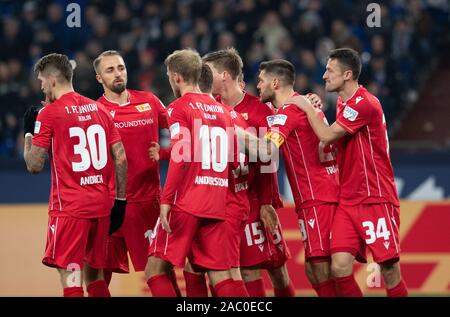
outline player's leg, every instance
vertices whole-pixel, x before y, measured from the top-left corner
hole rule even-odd
[[[289,276],[286,264],[285,263],[277,268],[269,269],[267,270],[272,283],[274,289],[274,293],[275,297],[295,297],[295,290]]]
[[[260,268],[250,267],[241,267],[240,272],[250,297],[266,297],[266,293],[265,288],[264,281],[262,277],[262,273]]]
[[[191,248],[192,242],[198,228],[199,218],[193,216],[182,211],[172,208],[168,219],[172,232],[169,234],[163,229],[158,218],[156,226],[150,237],[149,254],[148,260],[145,269],[145,276],[148,285],[154,297],[173,297],[177,296],[175,288],[171,276],[174,266],[184,267],[187,255]]]
[[[319,297],[332,297],[336,296],[335,283],[331,276],[330,234],[334,216],[338,204],[327,203],[316,206],[297,210],[299,225],[305,252],[305,274]]]
[[[66,215],[64,216],[49,216],[47,239],[45,253],[42,263],[50,267],[56,267],[59,274],[61,283],[63,290],[64,297],[82,297],[84,292],[82,286],[82,271],[90,225],[90,220],[75,218]]]
[[[246,223],[247,222],[235,217],[228,217],[225,221],[227,224],[229,238],[228,239],[228,243],[226,246],[228,250],[228,256],[230,263],[230,272],[231,276],[235,283],[237,288],[241,289],[247,298],[249,295],[248,293],[240,271],[240,254],[242,239]]]
[[[183,274],[185,279],[186,287],[186,297],[208,297],[208,292],[206,278],[204,272],[196,272],[192,267],[189,261],[187,261],[184,269]]]
[[[216,246],[225,246],[226,251],[230,242],[228,241],[229,233],[229,225],[224,221],[220,221],[203,218],[200,222],[200,226],[195,237],[192,242],[191,252],[189,260],[195,270],[203,269],[207,271],[209,280],[213,287],[216,297],[244,297],[249,296],[243,286],[239,287],[232,278],[230,271],[231,265],[229,257],[229,253]]]
[[[363,219],[365,224],[366,242],[373,255],[374,260],[380,265],[381,272],[385,285],[388,297],[404,297],[408,295],[407,287],[401,276],[399,260],[400,256],[399,233],[399,227],[400,222],[399,215],[399,208],[390,204],[376,204],[366,208],[366,218]],[[372,233],[371,226],[376,230]],[[369,222],[373,225],[368,226]]]
[[[110,293],[108,289],[108,285],[104,279],[103,270],[107,264],[107,258],[108,232],[110,224],[109,216],[95,219],[90,219],[90,227],[86,249],[85,265],[83,267],[84,279],[89,297],[110,297]]]
[[[349,206],[344,207],[339,205],[335,215],[332,227],[332,234],[330,244],[330,251],[332,255],[331,266],[331,273],[336,285],[336,295],[344,297],[362,297],[362,292],[355,280],[353,273],[353,265],[356,256],[360,262],[365,261],[365,250],[358,231],[356,227],[352,218],[357,216],[352,214],[352,210],[356,210],[355,214],[357,214],[357,207]]]

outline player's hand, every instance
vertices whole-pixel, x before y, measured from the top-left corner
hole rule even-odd
[[[159,161],[160,159],[159,150],[160,152],[160,145],[156,142],[151,142],[151,144],[148,150],[148,154],[150,159],[154,161]]]
[[[121,200],[115,199],[114,205],[112,209],[111,208],[110,221],[110,225],[108,235],[110,236],[115,232],[120,229],[121,225],[122,226],[125,215],[127,201],[125,200]]]
[[[260,210],[260,217],[266,229],[268,229],[272,234],[276,230],[279,224],[279,220],[276,211],[273,207],[273,206],[269,204],[267,205],[261,205]]]
[[[36,119],[39,111],[37,107],[33,106],[32,106],[25,111],[23,119],[24,133],[24,135],[28,133],[34,134],[34,128]]]
[[[314,108],[321,110],[323,107],[322,101],[320,97],[316,94],[312,93],[308,93],[306,96],[306,98],[310,101]]]
[[[292,96],[284,102],[286,103],[284,104],[293,104],[300,108],[302,111],[306,112],[313,108],[313,106],[309,99],[307,97],[299,95],[295,96]]]
[[[170,212],[171,206],[172,205],[166,204],[161,204],[160,207],[160,219],[162,227],[167,233],[171,233],[171,230],[168,221],[168,216]]]

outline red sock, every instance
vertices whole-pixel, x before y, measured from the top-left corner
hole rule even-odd
[[[177,283],[177,279],[176,275],[175,270],[172,269],[169,274],[169,277],[171,281],[173,288],[174,286],[175,292],[177,297],[182,297],[181,292]]]
[[[84,295],[83,288],[81,287],[65,287],[63,290],[64,297],[83,297]]]
[[[406,285],[403,279],[398,283],[398,285],[393,288],[389,289],[386,289],[388,298],[389,297],[407,297],[408,295],[408,290]]]
[[[209,284],[209,287],[211,294],[212,297],[217,297],[217,295],[215,291],[214,286],[211,284]]]
[[[162,273],[164,274],[157,275],[152,277],[148,279],[147,283],[149,287],[153,297],[176,297],[176,292],[168,274]]]
[[[217,283],[214,287],[217,297],[237,297],[241,294],[236,290],[236,285],[234,280],[230,278]]]
[[[97,280],[87,285],[88,298],[89,297],[111,297],[110,292],[109,292],[107,283],[103,280]]]
[[[264,282],[262,278],[252,281],[248,282],[245,282],[245,284],[246,288],[250,297],[266,297]]]
[[[280,289],[274,288],[274,293],[275,297],[295,297],[295,290],[293,286],[292,282],[289,282],[289,285],[283,289]]]
[[[317,284],[312,284],[312,286],[316,292],[319,297],[336,297],[336,289],[335,282],[332,278],[328,280]]]
[[[243,280],[234,280],[236,291],[238,294],[235,296],[240,297],[249,297],[249,295],[245,286],[245,284]]]
[[[353,274],[350,275],[345,277],[334,278],[336,287],[336,296],[341,297],[363,297],[362,292],[355,280]]]
[[[104,269],[103,272],[104,279],[108,287],[109,287],[112,277],[112,273],[114,273],[110,270]]]
[[[183,271],[184,279],[185,277],[186,287],[186,296],[189,297],[208,297],[208,292],[206,284],[206,279],[204,274],[197,274],[185,271]]]

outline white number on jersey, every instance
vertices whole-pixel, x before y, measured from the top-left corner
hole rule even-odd
[[[208,170],[212,167],[213,171],[218,172],[222,172],[226,169],[228,162],[228,136],[226,132],[223,128],[219,127],[213,127],[211,128],[203,124],[200,128],[200,137],[202,148],[202,169]],[[219,153],[219,158],[218,155],[218,151]]]
[[[254,222],[250,224],[246,224],[245,228],[245,232],[247,243],[248,246],[252,246],[254,244],[258,245],[263,243],[265,241],[265,237],[264,232],[259,228],[262,226],[261,222]]]
[[[78,137],[79,143],[74,145],[74,154],[78,154],[81,158],[81,162],[72,162],[72,170],[75,172],[79,172],[86,171],[92,165],[97,171],[105,167],[107,162],[107,148],[106,135],[103,127],[97,124],[89,126],[86,132],[81,127],[71,127],[69,130],[70,137]]]
[[[376,233],[374,230],[374,224],[370,221],[365,221],[362,223],[363,227],[367,228],[366,233],[366,234],[369,237],[365,240],[367,245],[374,243],[378,238],[384,238],[384,240],[389,240],[389,238],[391,234],[387,227],[385,218],[379,218],[377,222],[377,224]]]

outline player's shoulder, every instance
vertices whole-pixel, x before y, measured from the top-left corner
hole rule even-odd
[[[360,86],[356,93],[352,104],[356,107],[368,107],[375,108],[380,107],[380,103],[377,97],[370,92],[365,88],[362,86]]]
[[[244,100],[245,104],[246,104],[256,110],[257,108],[258,112],[261,112],[269,114],[273,113],[273,111],[270,106],[260,100],[260,98],[250,93],[246,92],[245,93]]]
[[[138,102],[146,102],[150,101],[153,102],[157,100],[159,101],[159,98],[153,93],[149,91],[145,91],[135,90],[128,89],[129,94]]]

